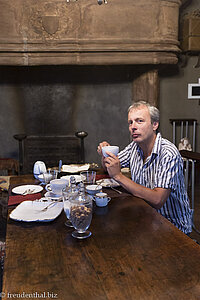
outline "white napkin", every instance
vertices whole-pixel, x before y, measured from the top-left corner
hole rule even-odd
[[[72,164],[70,165],[63,165],[62,168],[62,172],[75,173],[83,171],[87,171],[89,169],[90,165],[91,164],[78,165]]]

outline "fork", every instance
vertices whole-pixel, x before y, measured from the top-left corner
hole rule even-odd
[[[51,206],[53,205],[51,204],[55,204],[59,201],[54,201],[52,202],[41,210],[40,209],[41,212],[45,211]]]
[[[25,195],[29,194],[30,193],[30,189],[25,190],[22,194]]]
[[[28,189],[26,190],[21,194],[25,195],[30,194],[34,194],[32,193],[36,190],[35,189],[31,190],[32,189]]]

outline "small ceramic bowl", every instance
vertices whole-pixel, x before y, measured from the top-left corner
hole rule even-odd
[[[109,197],[107,197],[109,196],[105,193],[100,192],[99,194],[98,192],[94,198],[95,201],[97,206],[102,207],[103,207],[107,206],[108,202],[112,199]]]
[[[102,186],[100,185],[89,185],[87,186],[86,187],[86,192],[91,195],[97,195],[95,194],[101,192],[102,188]]]

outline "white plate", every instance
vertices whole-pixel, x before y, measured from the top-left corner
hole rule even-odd
[[[62,198],[62,195],[57,195],[51,192],[47,192],[43,195],[47,198],[51,198],[53,200],[58,200]]]
[[[73,176],[75,177],[76,181],[76,183],[78,183],[82,181],[81,178],[81,176],[79,175],[65,175],[67,176],[62,176],[61,179],[67,179],[70,183],[70,177]]]
[[[22,201],[10,214],[10,218],[17,221],[34,222],[48,222],[52,221],[59,216],[62,211],[63,207],[63,203],[61,202],[55,202],[55,203],[51,201],[42,202],[38,201]],[[50,205],[47,210],[43,211],[41,210],[43,209],[49,205],[50,203],[51,207]]]
[[[106,179],[101,179],[96,181],[97,184],[99,185],[99,184],[104,187],[116,187],[121,185],[113,179],[111,178],[104,178]]]
[[[25,194],[25,195],[29,194],[29,193],[26,194],[25,192],[29,190],[31,191],[30,194],[33,194],[37,193],[43,190],[43,187],[42,187],[38,185],[20,185],[22,186],[18,186],[12,189],[12,191],[13,193],[22,195]]]
[[[72,164],[70,165],[62,165],[62,169],[61,170],[62,172],[73,173],[77,173],[83,171],[87,171],[89,169],[90,165],[91,164],[87,164],[81,165]]]

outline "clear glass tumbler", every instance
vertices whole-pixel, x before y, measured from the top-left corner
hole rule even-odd
[[[45,185],[49,183],[50,183],[50,181],[57,178],[57,174],[58,174],[56,170],[49,169],[47,172],[43,173],[43,184]]]
[[[94,184],[95,182],[96,176],[96,172],[94,171],[82,171],[84,172],[80,172],[81,179],[85,186]]]

